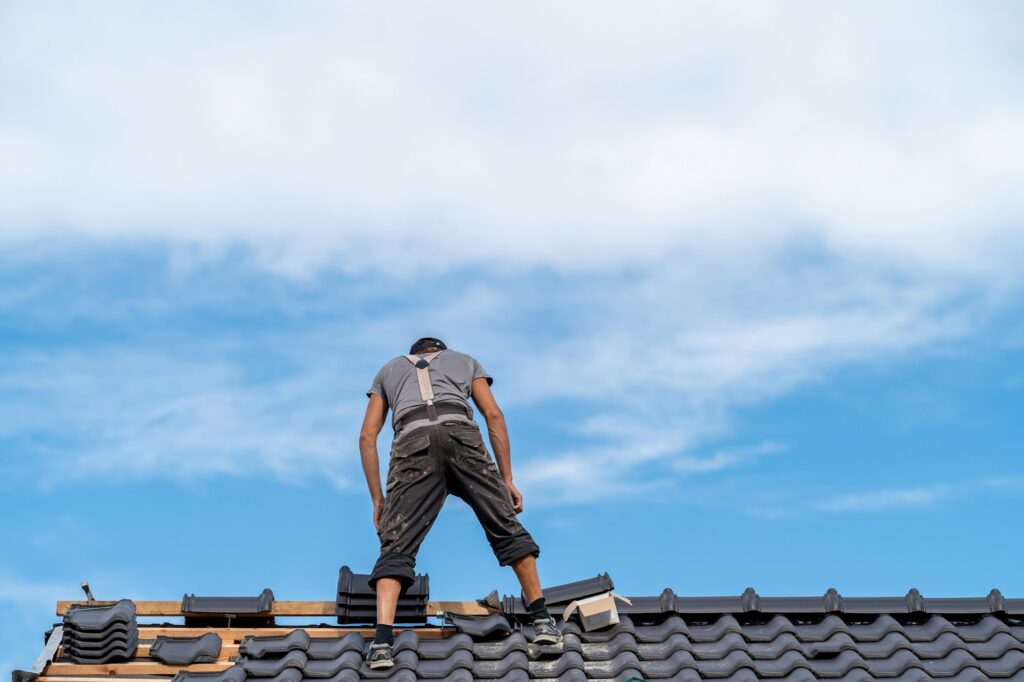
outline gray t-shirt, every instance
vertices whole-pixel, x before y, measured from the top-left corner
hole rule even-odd
[[[492,385],[493,380],[476,359],[467,354],[451,350],[421,355],[429,362],[428,370],[435,402],[457,402],[469,407],[472,381],[483,376]],[[399,356],[385,364],[377,373],[366,396],[374,394],[381,396],[387,403],[392,411],[392,424],[409,409],[423,405],[415,367],[405,356]]]

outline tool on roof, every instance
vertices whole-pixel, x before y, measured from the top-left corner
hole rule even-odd
[[[91,591],[89,583],[85,581],[81,583],[81,588],[85,594],[87,598],[88,602],[94,602],[96,601]]]

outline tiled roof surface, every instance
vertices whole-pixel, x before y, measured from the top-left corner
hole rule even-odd
[[[833,589],[818,597],[761,597],[752,588],[737,596],[686,597],[667,589],[655,597],[630,597],[630,603],[619,602],[619,623],[599,630],[584,631],[575,619],[561,621],[563,602],[610,588],[613,582],[605,575],[545,590],[565,639],[560,646],[529,645],[533,633],[520,596],[482,600],[500,604],[501,612],[488,615],[458,615],[452,609],[481,614],[489,611],[477,602],[429,602],[428,612],[447,611],[444,624],[407,627],[396,634],[396,667],[386,671],[369,671],[364,661],[372,628],[347,625],[273,626],[273,614],[247,625],[190,627],[185,609],[186,625],[135,625],[136,604],[126,600],[103,607],[68,607],[61,648],[38,682],[90,682],[90,676],[146,682],[142,679],[178,682],[359,682],[369,680],[470,682],[475,680],[565,682],[639,679],[650,680],[749,682],[760,680],[784,682],[892,680],[898,682],[1010,680],[1024,682],[1024,599],[1006,599],[996,590],[981,598],[949,599],[925,598],[915,589],[900,597],[844,597]],[[124,636],[124,630],[139,628],[131,652],[121,652],[116,665],[80,665],[107,659],[109,652],[83,659],[88,648]],[[282,602],[273,606],[277,615],[334,614],[337,602]],[[339,597],[353,602],[369,598],[359,576],[347,571],[339,582]],[[138,602],[140,613],[168,615],[177,611],[176,603]],[[420,603],[428,598],[425,578],[421,593],[406,595]]]
[[[752,682],[761,679],[809,682],[816,679],[855,682],[877,679],[921,682],[937,678],[962,682],[1003,678],[1024,682],[1024,626],[993,615],[954,620],[938,614],[909,619],[887,614],[854,618],[830,614],[811,618],[782,615],[741,619],[727,613],[713,619],[670,616],[660,622],[641,624],[624,615],[618,624],[600,631],[584,632],[573,622],[560,624],[566,639],[561,646],[530,646],[530,626],[497,637],[475,638],[462,632],[448,638],[420,638],[413,629],[396,635],[396,667],[388,672],[370,671],[362,660],[369,642],[357,633],[329,639],[282,637],[281,654],[269,653],[276,648],[273,639],[259,645],[264,658],[243,657],[240,664],[249,678],[277,678],[275,682],[285,682],[290,677],[341,682],[377,679],[422,680],[524,682],[529,679],[571,681],[637,678],[657,680]]]

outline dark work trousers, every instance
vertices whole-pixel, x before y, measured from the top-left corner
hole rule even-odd
[[[485,446],[479,427],[473,422],[451,420],[423,426],[401,433],[392,445],[385,497],[378,533],[381,546],[380,555],[368,580],[374,588],[379,577],[398,578],[405,589],[410,586],[414,578],[415,555],[450,493],[466,501],[474,511],[500,565],[508,565],[527,555],[539,556],[539,547],[517,518],[511,496]]]

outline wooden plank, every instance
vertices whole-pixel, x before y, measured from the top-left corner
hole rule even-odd
[[[43,675],[51,676],[68,675],[105,675],[110,676],[133,675],[172,675],[181,670],[187,670],[193,672],[216,672],[230,667],[234,663],[222,662],[184,666],[167,665],[155,662],[138,662],[95,664],[80,664],[52,662],[44,670]]]
[[[218,656],[216,661],[228,661],[232,658],[240,655],[239,649],[240,643],[233,643],[223,642]],[[133,660],[140,659],[150,659],[152,644],[140,642],[133,657]],[[63,647],[60,647],[55,658],[60,658],[65,654]]]
[[[36,682],[98,682],[101,678],[77,675],[61,676],[46,675],[38,677]],[[135,677],[117,676],[117,682],[160,682],[163,680],[170,680],[170,677],[163,678],[157,677]]]
[[[333,617],[336,612],[336,602],[324,601],[275,601],[270,615],[279,616],[310,616]],[[429,601],[427,605],[427,614],[435,614],[441,610],[466,615],[485,615],[494,612],[475,601]],[[139,600],[135,602],[137,616],[184,616],[180,608],[180,601]],[[115,601],[100,601],[92,602],[63,600],[56,603],[56,615],[63,616],[72,604],[108,605]]]
[[[240,643],[245,636],[270,636],[285,635],[297,629],[303,629],[312,637],[340,637],[352,632],[358,632],[365,637],[373,637],[375,633],[374,628],[364,627],[288,627],[282,626],[251,628],[200,628],[181,626],[155,626],[139,625],[139,639],[152,640],[159,636],[196,637],[211,632],[218,633],[224,644],[233,643]],[[454,632],[454,628],[446,627],[414,627],[408,628],[396,627],[396,633],[406,629],[415,631],[420,638],[443,638],[451,636]]]
[[[273,604],[271,615],[280,616],[334,616],[336,612],[335,602],[319,601],[280,601]],[[141,600],[135,602],[137,616],[175,616],[179,617],[187,615],[181,612],[181,601]],[[107,605],[115,603],[114,601],[97,601],[93,602],[79,601],[61,601],[56,602],[56,615],[63,616],[70,605]],[[239,614],[243,617],[250,614]]]
[[[103,677],[74,675],[70,676],[55,676],[51,675],[38,677],[36,682],[99,682]],[[117,682],[153,682],[170,681],[172,677],[133,677],[117,676]]]

